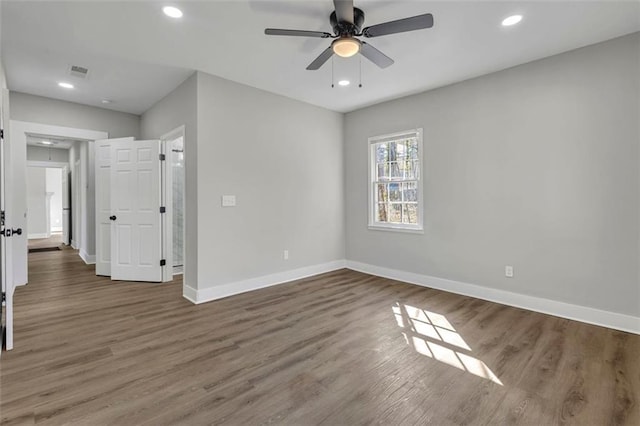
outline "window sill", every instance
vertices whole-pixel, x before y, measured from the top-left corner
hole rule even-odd
[[[398,226],[384,225],[373,225],[369,224],[368,227],[369,230],[381,231],[390,232],[407,233],[412,234],[424,234],[424,228],[410,228]]]

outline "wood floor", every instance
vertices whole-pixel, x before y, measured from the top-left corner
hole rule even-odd
[[[52,236],[48,238],[36,239],[28,239],[28,249],[38,249],[62,246],[63,242],[62,233],[56,233],[51,235]]]
[[[629,334],[344,270],[196,306],[181,297],[181,283],[157,284],[113,282],[95,276],[73,250],[30,254],[29,285],[18,289],[15,298],[15,349],[1,356],[0,409],[2,424],[155,425],[249,424],[326,425],[382,424],[387,425],[494,425],[513,424],[640,425],[640,336]]]

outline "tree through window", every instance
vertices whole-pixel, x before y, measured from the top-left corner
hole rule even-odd
[[[381,136],[369,139],[370,147],[371,180],[370,197],[370,227],[411,230],[422,230],[421,185],[421,163],[422,131],[419,129],[394,135]]]

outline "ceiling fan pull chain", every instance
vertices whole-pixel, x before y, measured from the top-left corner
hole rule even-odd
[[[363,57],[359,56],[359,88],[362,88],[362,58]]]
[[[334,88],[334,58],[332,55],[331,61],[332,61],[331,78],[331,88]]]

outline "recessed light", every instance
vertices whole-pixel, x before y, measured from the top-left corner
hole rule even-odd
[[[41,144],[46,145],[53,145],[53,142],[49,141],[43,141],[45,140],[41,141]]]
[[[350,81],[348,80],[341,80],[337,83],[341,86],[348,86],[350,83]]]
[[[184,15],[183,14],[181,10],[175,7],[171,6],[167,6],[162,9],[164,14],[172,18],[180,18]]]
[[[112,101],[108,99],[102,99],[101,102],[103,104],[110,104],[114,101]]]
[[[60,82],[57,84],[61,87],[68,89],[73,89],[74,87],[74,85],[66,82]]]
[[[505,26],[510,26],[514,25],[518,23],[523,19],[522,15],[513,15],[506,18],[502,21],[502,25]]]

